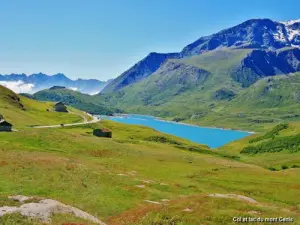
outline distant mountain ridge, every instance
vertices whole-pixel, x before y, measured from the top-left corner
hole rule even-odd
[[[120,90],[127,86],[140,81],[146,78],[152,74],[164,63],[169,59],[174,59],[190,57],[196,55],[202,54],[209,51],[225,48],[250,49],[266,49],[275,50],[287,47],[300,47],[300,19],[283,22],[279,22],[268,19],[252,19],[230,28],[226,29],[214,34],[200,38],[194,42],[188,45],[179,53],[151,53],[128,70],[115,79],[103,89],[102,93],[108,93]]]
[[[94,79],[78,79],[74,80],[70,79],[62,73],[58,73],[54,75],[49,75],[42,73],[35,74],[28,75],[24,74],[20,74],[0,75],[0,82],[21,82],[24,86],[24,84],[31,85],[30,93],[32,93],[55,86],[63,86],[73,90],[76,90],[88,94],[96,94],[100,92],[105,86],[107,82]],[[1,83],[4,85],[6,83]]]

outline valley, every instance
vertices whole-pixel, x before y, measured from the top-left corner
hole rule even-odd
[[[38,121],[18,120],[23,114],[24,109],[19,107],[21,103],[26,110],[26,116],[33,112],[36,119],[45,116],[44,110],[48,103],[40,102],[20,96],[2,88],[2,105],[8,106],[2,115],[18,128],[18,132],[0,132],[1,177],[0,182],[0,204],[13,207],[16,203],[7,198],[13,195],[37,196],[34,198],[50,198],[78,208],[96,217],[107,224],[147,224],[157,221],[179,224],[196,224],[200,223],[215,224],[234,224],[232,218],[236,216],[250,216],[254,213],[264,217],[284,216],[299,220],[298,198],[299,172],[299,151],[291,152],[283,152],[252,155],[245,155],[240,152],[248,144],[249,140],[257,139],[261,144],[274,134],[278,138],[299,133],[299,124],[291,124],[286,128],[277,129],[264,136],[259,134],[228,144],[217,150],[211,150],[206,146],[198,144],[173,136],[158,132],[153,129],[142,126],[130,125],[104,120],[95,123],[68,127],[36,129],[29,127]],[[15,214],[6,214],[0,218],[1,224],[42,224],[38,218],[32,218]],[[71,214],[58,214],[51,215],[51,224],[60,224],[64,222],[83,222],[87,224],[95,224],[91,221],[78,218]],[[76,116],[68,113],[46,112],[48,113],[46,122],[52,120],[57,123],[66,122],[66,118]],[[92,136],[93,129],[104,127],[113,131],[113,138],[109,139]],[[10,102],[11,95],[21,99],[18,103]],[[218,197],[220,193],[230,197]],[[250,198],[254,200],[242,200]],[[284,191],[288,188],[289,192]]]
[[[101,116],[98,118],[106,119],[127,124],[140,125],[146,126],[154,129],[161,132],[169,134],[186,139],[199,144],[204,144],[212,148],[218,148],[226,144],[231,142],[245,137],[251,135],[251,133],[246,131],[227,130],[223,129],[215,128],[203,127],[195,126],[188,124],[166,121],[151,117],[147,116],[137,115],[122,115],[120,116],[112,116],[114,117]]]
[[[244,217],[261,218],[287,218],[293,224],[300,224],[300,76],[299,21],[280,22],[267,19],[252,19],[208,36],[202,37],[175,53],[151,53],[119,76],[105,84],[97,80],[71,80],[61,74],[50,76],[39,74],[29,76],[17,74],[0,76],[3,81],[16,82],[22,78],[24,83],[34,80],[36,85],[47,85],[34,93],[16,93],[0,84],[0,121],[4,122],[0,131],[0,225],[82,224],[89,225],[179,225],[188,224],[225,225],[236,224],[236,218]],[[82,90],[71,88],[77,81]],[[266,221],[250,224],[271,224]]]

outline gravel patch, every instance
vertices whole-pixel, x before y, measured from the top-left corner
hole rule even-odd
[[[143,201],[145,202],[159,205],[162,203],[156,201],[146,200]]]
[[[251,198],[245,196],[234,194],[211,194],[207,195],[210,197],[225,198],[232,198],[241,200],[245,201],[249,203],[258,203],[257,201]]]

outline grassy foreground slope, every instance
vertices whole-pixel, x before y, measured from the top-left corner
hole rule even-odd
[[[46,102],[39,102],[14,93],[10,90],[0,85],[0,114],[3,115],[6,120],[13,124],[15,128],[20,128],[32,125],[50,125],[64,123],[73,123],[82,121],[82,117],[78,115],[66,113],[51,112],[54,103]],[[68,108],[72,111],[80,114],[83,113],[73,108]],[[48,108],[51,111],[47,111]]]
[[[291,168],[300,168],[300,122],[295,122],[289,123],[280,124],[270,129],[263,133],[253,135],[237,141],[228,144],[219,149],[218,152],[230,155],[232,157],[238,158],[242,161],[248,163],[252,163],[263,167],[270,170],[283,170]]]
[[[253,213],[263,217],[290,216],[299,222],[299,192],[300,178],[299,169],[292,169],[274,172],[255,165],[242,163],[217,154],[212,154],[205,146],[197,145],[179,138],[159,133],[150,128],[122,124],[109,121],[103,121],[100,123],[74,127],[69,127],[54,129],[28,129],[24,131],[9,133],[0,133],[0,193],[2,204],[11,205],[6,197],[15,194],[52,198],[79,208],[92,214],[109,224],[234,224],[231,219],[236,216],[253,216]],[[253,198],[259,202],[255,204],[242,200],[208,197],[212,193],[233,194],[239,194]],[[113,139],[106,139],[94,137],[91,133],[93,128],[105,127],[113,130]],[[16,224],[25,224],[26,218],[16,216],[12,217],[7,216],[0,218],[1,225],[6,221],[12,221]],[[62,216],[55,216],[53,224],[61,224],[65,222],[80,222],[77,218]],[[147,199],[161,204],[145,202]]]
[[[167,224],[212,224],[234,224],[232,217],[247,216],[274,217],[292,217],[299,225],[300,217],[300,201],[299,197],[300,173],[299,168],[277,171],[272,171],[256,165],[238,161],[236,157],[212,151],[205,146],[193,143],[183,139],[160,133],[150,128],[123,124],[105,120],[98,123],[69,127],[37,129],[23,127],[37,122],[36,118],[41,115],[41,123],[56,122],[67,117],[54,116],[59,114],[50,111],[48,117],[44,113],[49,103],[41,103],[22,97],[16,101],[15,94],[3,88],[1,109],[5,109],[5,117],[11,116],[20,132],[0,132],[0,206],[14,206],[18,203],[8,199],[8,196],[17,195],[35,196],[54,199],[83,210],[97,217],[108,224]],[[24,217],[18,214],[0,216],[0,225],[43,225],[40,221]],[[53,215],[51,224],[75,223],[94,224],[69,215]],[[113,139],[99,138],[92,135],[93,128],[111,128],[113,135]],[[243,195],[255,199],[254,203],[246,199],[210,197],[214,193]],[[6,98],[11,95],[15,98]],[[72,117],[72,114],[63,114]]]

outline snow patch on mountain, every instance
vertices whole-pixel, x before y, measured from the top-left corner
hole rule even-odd
[[[300,35],[300,30],[296,30],[288,29],[288,34],[290,42],[292,40],[293,40],[296,35]]]
[[[300,19],[298,19],[294,20],[282,21],[279,22],[287,26],[289,26],[295,23],[296,23],[300,22]]]
[[[286,39],[284,33],[282,29],[282,26],[278,26],[276,31],[274,32],[272,32],[272,34],[275,40],[282,42],[286,42]]]

